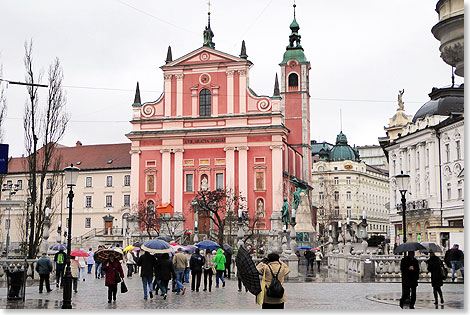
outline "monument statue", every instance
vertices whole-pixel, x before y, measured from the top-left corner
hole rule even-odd
[[[398,99],[398,105],[400,110],[404,110],[404,105],[402,97],[404,93],[404,88],[403,90],[399,90]]]
[[[287,197],[284,197],[284,203],[282,207],[282,219],[283,223],[287,228],[287,226],[290,221],[289,208],[289,204],[287,200]]]

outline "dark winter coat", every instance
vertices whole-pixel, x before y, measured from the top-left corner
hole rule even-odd
[[[141,276],[152,277],[154,273],[154,270],[156,266],[157,262],[156,257],[147,252],[145,252],[145,254],[139,257],[138,262],[137,260],[137,265],[142,267],[141,270]]]
[[[174,267],[172,262],[171,262],[169,258],[158,258],[157,263],[155,269],[155,277],[160,280],[170,280],[171,278],[175,279],[176,277]]]
[[[412,258],[409,256],[405,256],[401,261],[400,268],[402,275],[402,283],[407,286],[410,287],[417,287],[418,285],[419,273],[419,264],[416,258]],[[409,270],[409,266],[413,266],[413,270]]]
[[[53,267],[53,266],[49,258],[45,257],[42,257],[37,261],[36,266],[36,271],[41,275],[49,275],[51,271],[52,273]]]
[[[56,264],[56,269],[61,270],[59,269],[64,269],[66,264],[65,265],[66,257],[67,257],[65,252],[61,250],[62,251],[57,252],[54,256],[54,261]],[[59,255],[63,255],[62,263],[59,263]]]
[[[438,288],[442,286],[443,285],[443,281],[441,271],[442,267],[443,269],[443,264],[439,257],[435,256],[432,256],[426,261],[428,270],[431,274],[431,279],[432,287],[434,288]]]
[[[108,286],[118,284],[118,282],[116,282],[115,276],[116,272],[119,273],[120,277],[124,279],[124,275],[122,267],[119,261],[115,260],[112,264],[110,261],[103,263],[102,269],[105,273],[105,286]]]
[[[192,255],[190,259],[190,268],[192,272],[202,272],[202,268],[205,263],[205,258],[201,255],[196,253]]]
[[[226,251],[224,251],[224,255],[226,259],[225,266],[227,268],[231,265],[232,259],[232,255]]]

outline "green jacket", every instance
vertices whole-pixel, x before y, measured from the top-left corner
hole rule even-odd
[[[223,254],[223,250],[220,248],[218,249],[213,261],[215,262],[216,266],[216,270],[225,270],[225,265],[226,259],[224,255]]]

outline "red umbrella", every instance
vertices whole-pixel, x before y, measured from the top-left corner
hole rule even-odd
[[[177,243],[169,243],[169,245],[174,246],[179,246],[179,244]]]
[[[78,257],[89,257],[89,254],[81,250],[72,250],[70,254],[71,256]]]

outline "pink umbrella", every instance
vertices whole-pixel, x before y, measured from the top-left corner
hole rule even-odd
[[[140,248],[139,247],[135,247],[135,249],[134,247],[132,251],[140,251]]]
[[[78,257],[89,257],[89,254],[81,250],[72,250],[70,254],[71,256]]]

